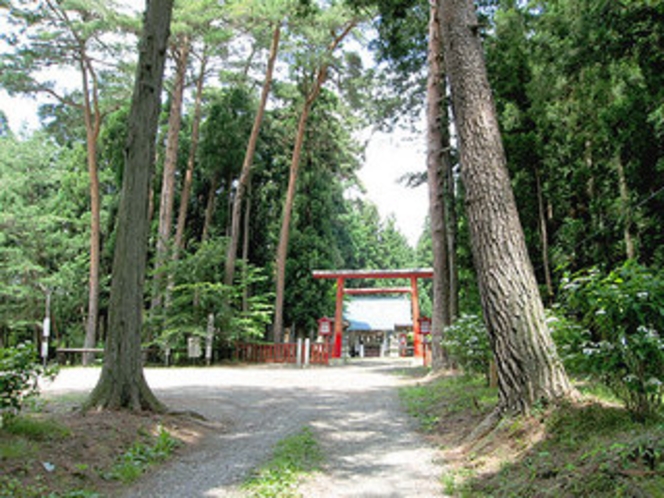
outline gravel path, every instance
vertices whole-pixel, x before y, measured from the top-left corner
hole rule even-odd
[[[443,495],[440,479],[443,469],[436,451],[415,432],[413,422],[401,409],[396,388],[408,381],[394,373],[410,366],[410,362],[365,360],[359,363],[335,367],[302,369],[276,366],[169,369],[146,369],[146,378],[158,397],[173,409],[194,410],[214,422],[220,422],[224,429],[210,437],[197,450],[170,462],[129,490],[124,496],[152,498],[241,497],[240,483],[250,472],[268,459],[275,444],[283,438],[300,431],[306,425],[312,427],[323,448],[326,460],[324,471],[303,484],[300,490],[304,498],[328,497],[425,498]],[[90,389],[96,381],[96,370],[63,370],[53,385],[45,389],[54,393]]]

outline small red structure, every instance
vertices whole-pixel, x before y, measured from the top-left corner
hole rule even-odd
[[[342,350],[343,316],[343,294],[349,294],[411,293],[412,316],[414,337],[414,355],[420,357],[424,354],[421,339],[419,301],[417,282],[418,278],[433,278],[433,269],[398,269],[396,270],[341,270],[335,271],[317,270],[312,273],[314,278],[337,279],[336,302],[332,356],[334,358],[340,358]],[[345,289],[345,279],[399,279],[405,278],[410,280],[410,287],[370,289]]]
[[[425,335],[429,335],[431,332],[431,318],[430,318],[426,316],[422,316],[421,318],[420,316],[420,328],[421,334]]]
[[[431,318],[424,316],[420,317],[420,329],[422,336],[421,345],[422,343],[422,356],[424,360],[424,366],[429,366],[431,362],[431,342],[430,338],[431,332]]]
[[[327,317],[323,317],[318,320],[318,335],[325,337],[329,336],[332,332],[332,320]]]

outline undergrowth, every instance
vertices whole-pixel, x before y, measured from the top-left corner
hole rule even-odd
[[[406,409],[420,421],[423,430],[444,447],[448,468],[441,478],[447,495],[462,497],[613,497],[664,497],[664,420],[652,419],[644,423],[637,422],[625,409],[597,399],[597,390],[585,388],[594,395],[587,400],[535,411],[532,416],[504,420],[497,429],[471,447],[462,445],[463,440],[496,403],[495,391],[487,388],[480,378],[460,377],[447,377],[402,390],[401,398]]]
[[[466,414],[470,413],[480,416],[496,404],[497,400],[496,390],[486,386],[484,378],[477,376],[450,376],[432,383],[425,383],[404,388],[399,391],[401,401],[408,413],[419,421],[420,425],[424,431],[430,433],[438,429],[439,425],[444,422],[447,416],[462,413]]]
[[[323,459],[323,455],[311,429],[306,427],[299,432],[280,441],[277,445],[270,460],[257,470],[251,478],[245,482],[243,487],[251,497],[269,498],[273,497],[286,498],[299,496],[297,486],[303,477],[320,469]]]
[[[118,480],[126,484],[134,481],[139,477],[152,465],[166,460],[173,452],[179,443],[169,432],[160,427],[157,436],[153,440],[149,439],[147,442],[142,441],[138,441],[131,446],[118,460],[111,470],[104,476],[108,479]]]
[[[100,460],[92,462],[80,461],[81,453],[74,454],[66,452],[78,435],[64,423],[40,412],[11,417],[0,430],[0,498],[97,498],[102,496],[95,487],[99,482],[116,481],[126,484],[134,481],[152,465],[168,458],[180,442],[160,427],[156,435],[145,429],[139,429],[138,439],[112,463],[99,466]],[[53,458],[55,454],[66,455],[66,458]]]

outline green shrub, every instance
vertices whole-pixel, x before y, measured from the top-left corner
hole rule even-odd
[[[0,348],[0,428],[3,421],[19,412],[27,400],[38,394],[38,377],[45,371],[37,361],[36,353],[31,343],[24,343],[12,348]]]
[[[458,363],[466,372],[487,375],[492,357],[488,333],[482,317],[474,314],[462,314],[453,325],[445,329],[444,334],[443,346],[454,361]]]
[[[555,334],[564,360],[572,370],[589,375],[606,384],[635,417],[641,420],[653,415],[661,409],[664,392],[664,340],[662,327],[664,323],[664,273],[649,270],[633,262],[628,262],[605,277],[596,270],[585,272],[565,282],[563,296],[563,309],[567,318],[554,324]]]

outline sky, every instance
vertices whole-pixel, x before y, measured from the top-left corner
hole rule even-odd
[[[376,204],[383,220],[393,215],[400,230],[406,237],[411,246],[415,247],[422,232],[428,209],[428,194],[426,184],[414,189],[399,183],[398,179],[406,173],[422,171],[426,168],[425,159],[425,138],[423,133],[415,134],[399,129],[391,133],[375,132],[369,140],[364,163],[359,172],[359,176],[366,189],[368,198]],[[20,133],[21,129],[33,130],[39,127],[39,121],[37,115],[37,100],[25,97],[9,97],[4,90],[0,90],[0,108],[6,115],[14,133]]]
[[[372,135],[367,148],[364,163],[358,174],[367,190],[367,197],[376,204],[382,217],[394,216],[399,229],[407,238],[411,246],[415,247],[423,230],[428,210],[428,190],[426,184],[411,189],[398,181],[404,174],[424,171],[426,167],[425,138],[424,133],[409,133],[403,130],[396,130],[389,134],[380,132]]]

